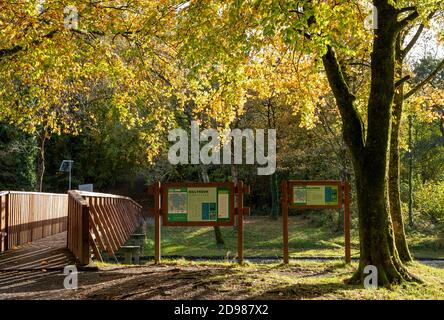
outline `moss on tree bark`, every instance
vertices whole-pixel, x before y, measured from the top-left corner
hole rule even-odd
[[[402,83],[395,93],[392,115],[390,143],[389,172],[389,192],[388,190],[389,196],[390,212],[392,221],[396,247],[400,258],[402,262],[407,263],[413,261],[407,244],[405,232],[404,221],[402,213],[400,193],[400,168],[399,145],[399,135],[403,105],[403,85]],[[399,67],[398,74],[398,78],[402,78],[402,59],[398,57],[397,62]],[[398,37],[398,42],[400,41]]]
[[[395,42],[407,19],[414,19],[417,13],[398,22],[399,11],[392,6],[388,1],[378,1],[374,3],[378,11],[378,28],[375,32],[371,57],[371,86],[368,100],[367,117],[367,131],[364,135],[363,124],[354,104],[355,99],[349,88],[333,47],[328,47],[327,53],[323,57],[323,63],[343,121],[343,131],[344,139],[351,153],[356,179],[356,186],[358,201],[359,231],[360,243],[360,255],[359,268],[349,282],[361,283],[366,275],[362,272],[366,265],[376,266],[378,270],[378,284],[386,286],[404,281],[411,281],[418,280],[415,276],[411,275],[404,266],[396,247],[393,224],[388,200],[389,176],[389,155],[390,147],[392,108],[395,90]]]

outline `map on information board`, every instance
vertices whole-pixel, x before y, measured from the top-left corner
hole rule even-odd
[[[222,187],[185,187],[181,188],[172,188],[168,189],[167,200],[167,217],[169,222],[206,222],[229,221],[230,217],[230,192],[228,188]]]
[[[293,204],[297,206],[337,206],[339,203],[339,194],[337,185],[294,185],[293,188]]]

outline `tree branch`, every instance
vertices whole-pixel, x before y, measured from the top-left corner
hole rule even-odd
[[[0,49],[0,61],[21,51],[25,49],[26,48],[21,45],[16,45],[10,48]],[[53,37],[59,31],[57,30],[53,30],[46,34],[47,35],[42,36],[42,38],[47,39],[49,39]],[[39,40],[35,40],[30,43],[33,45],[37,45],[43,42],[40,39]]]
[[[401,55],[401,59],[405,58],[408,53],[413,47],[416,43],[423,31],[425,26],[423,25],[425,24],[421,24],[413,37],[409,42],[405,48],[401,50],[400,57]]]
[[[395,89],[402,85],[405,82],[411,78],[411,76],[409,75],[407,75],[397,81],[395,83]]]
[[[398,13],[402,13],[412,11],[418,10],[417,9],[415,6],[411,6],[409,7],[402,8],[398,10]]]
[[[407,99],[413,95],[419,90],[432,80],[436,75],[439,72],[444,69],[444,58],[431,73],[422,81],[415,87],[410,90],[409,92],[404,95],[404,99]]]
[[[344,137],[352,150],[353,153],[361,153],[364,147],[363,124],[356,109],[355,109],[354,104],[355,96],[350,92],[334,50],[331,46],[327,46],[327,53],[322,58],[329,83],[335,97],[343,122]]]
[[[411,50],[418,40],[423,31],[425,27],[424,23],[421,23],[418,29],[413,37],[407,45],[402,51],[401,49],[401,59],[405,58],[409,51]],[[427,20],[431,20],[435,14],[436,13],[436,9],[435,11],[433,11],[428,15]]]
[[[398,23],[398,28],[401,30],[405,28],[406,26],[417,18],[419,17],[419,13],[415,8],[414,11],[411,13],[406,17],[400,21]]]
[[[10,48],[0,49],[0,60],[1,60],[7,57],[15,54],[23,50],[23,47],[19,45],[16,45]]]

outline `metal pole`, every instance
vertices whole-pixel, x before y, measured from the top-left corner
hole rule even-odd
[[[69,175],[69,190],[71,190],[71,176],[72,164],[70,164]]]

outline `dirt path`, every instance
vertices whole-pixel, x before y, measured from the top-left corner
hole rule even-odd
[[[268,268],[258,268],[247,271],[231,266],[202,266],[196,265],[182,266],[161,265],[157,266],[151,265],[149,266],[123,267],[105,267],[96,272],[90,271],[80,271],[78,275],[78,290],[70,290],[64,289],[63,284],[64,276],[62,272],[50,271],[7,272],[8,275],[0,274],[0,299],[123,299],[229,299],[270,298],[279,299],[283,297],[279,290],[266,293],[261,289],[270,289],[270,276],[275,277],[278,272],[281,276],[314,277],[319,276],[319,270],[313,270],[306,268],[294,267],[279,271]],[[17,279],[11,285],[5,286],[1,284],[4,277]],[[321,270],[321,275],[330,272],[329,270]]]

